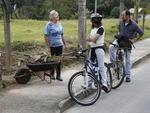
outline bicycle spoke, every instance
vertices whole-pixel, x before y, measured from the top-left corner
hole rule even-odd
[[[116,64],[113,68],[112,66],[111,72],[112,70],[112,88],[114,89],[119,87],[122,83],[124,79],[124,68],[122,62],[116,62]]]
[[[74,74],[70,80],[68,86],[69,93],[73,100],[79,104],[84,105],[90,105],[96,102],[96,101],[99,97],[101,92],[100,89],[101,88],[99,83],[93,76],[88,73],[87,75],[82,75],[85,73],[81,72],[77,72],[79,73]]]

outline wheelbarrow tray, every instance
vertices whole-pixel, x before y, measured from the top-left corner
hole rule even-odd
[[[27,66],[30,70],[38,72],[36,71],[45,71],[50,70],[56,66],[56,64],[60,63],[58,62],[51,61],[51,62],[44,63],[38,64],[27,64]]]

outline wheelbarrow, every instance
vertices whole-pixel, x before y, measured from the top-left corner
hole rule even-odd
[[[39,77],[42,81],[46,81],[47,83],[51,83],[52,79],[51,81],[51,76],[52,76],[50,72],[53,68],[54,69],[57,64],[61,62],[49,61],[49,62],[43,63],[33,63],[27,64],[25,68],[22,68],[20,69],[16,72],[14,77],[17,83],[21,84],[25,84],[29,82],[31,78],[31,76],[32,76],[34,75]]]

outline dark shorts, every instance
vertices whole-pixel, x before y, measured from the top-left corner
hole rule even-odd
[[[63,50],[63,46],[58,46],[60,47],[50,47],[52,57],[53,55],[57,55],[56,56],[62,55]]]

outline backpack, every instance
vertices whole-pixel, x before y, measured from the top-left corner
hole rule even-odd
[[[126,47],[130,49],[132,48],[132,44],[131,41],[130,41],[127,39],[125,39],[127,38],[122,35],[116,35],[115,37],[117,40],[119,47],[123,48],[127,48]]]

